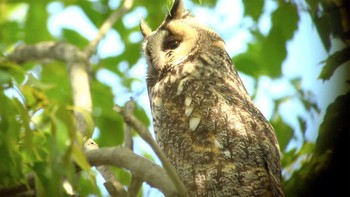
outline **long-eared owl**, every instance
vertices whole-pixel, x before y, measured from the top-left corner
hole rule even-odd
[[[244,86],[226,50],[224,41],[216,32],[201,24],[184,8],[182,0],[175,0],[174,4],[163,22],[154,32],[142,21],[140,27],[144,37],[143,48],[148,65],[147,84],[157,142],[173,165],[192,196],[284,196],[281,183],[281,171],[279,146],[273,128],[253,103]]]

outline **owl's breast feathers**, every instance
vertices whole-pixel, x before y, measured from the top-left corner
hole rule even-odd
[[[185,62],[175,67],[152,87],[149,87],[155,129],[158,142],[177,170],[183,180],[197,196],[204,194],[215,195],[268,196],[273,194],[277,196],[284,196],[281,190],[280,159],[278,143],[271,126],[252,102],[231,62],[227,57],[218,62],[215,57],[210,56],[200,55],[189,62]],[[225,51],[218,54],[218,56],[228,56]]]

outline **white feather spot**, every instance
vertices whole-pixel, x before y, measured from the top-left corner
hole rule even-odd
[[[157,97],[153,99],[153,105],[156,107],[160,107],[162,104],[162,99],[159,97]]]
[[[222,144],[215,138],[214,140],[214,144],[219,148],[221,148],[219,149],[223,148]]]
[[[194,107],[192,106],[188,106],[190,107],[186,107],[185,110],[185,115],[188,117],[192,114]]]
[[[163,83],[156,83],[154,87],[154,92],[161,92],[162,88],[163,90],[163,85],[160,85]]]
[[[226,150],[227,151],[224,151],[225,158],[226,157],[230,158],[231,156],[231,155],[230,151]]]
[[[201,119],[197,117],[192,117],[194,118],[191,118],[189,122],[189,126],[190,130],[195,131],[199,124]]]
[[[184,82],[188,80],[189,79],[181,79],[183,80],[179,80],[181,81],[179,82],[176,95],[178,96],[179,95],[182,93],[184,85]]]
[[[185,106],[188,107],[190,106],[192,102],[192,98],[190,97],[186,97],[185,100]]]
[[[171,75],[170,78],[170,82],[173,83],[175,82],[178,77],[174,75]]]

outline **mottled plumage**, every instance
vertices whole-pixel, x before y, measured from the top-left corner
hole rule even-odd
[[[282,196],[280,157],[278,142],[272,127],[253,103],[244,86],[229,56],[226,51],[224,42],[220,36],[212,30],[196,21],[184,7],[181,0],[176,0],[170,12],[157,30],[152,32],[146,24],[141,21],[141,30],[144,37],[143,49],[149,66],[148,70],[147,83],[157,141],[162,149],[176,169],[191,195],[196,196]]]

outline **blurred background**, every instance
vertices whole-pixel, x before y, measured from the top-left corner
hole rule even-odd
[[[322,194],[335,195],[344,191],[348,192],[349,181],[348,159],[349,105],[350,41],[349,2],[338,0],[321,1],[309,0],[235,0],[186,0],[185,5],[201,23],[205,24],[220,34],[226,43],[228,52],[232,58],[247,89],[255,103],[274,127],[279,141],[282,154],[283,177],[287,196],[317,196],[316,191]],[[23,183],[24,175],[34,171],[37,175],[41,187],[53,192],[63,189],[56,187],[57,181],[67,176],[71,169],[66,165],[69,136],[71,124],[65,109],[72,104],[72,96],[65,64],[59,61],[43,62],[28,62],[20,66],[7,60],[7,56],[20,44],[35,44],[45,41],[67,42],[83,50],[96,37],[100,27],[113,11],[118,10],[123,2],[116,0],[68,0],[64,1],[2,0],[0,6],[0,82],[1,86],[0,147],[3,156],[0,168],[0,185],[7,186]],[[171,0],[135,0],[131,8],[120,17],[97,46],[96,53],[91,56],[90,80],[93,103],[92,114],[94,124],[93,137],[100,147],[108,147],[122,144],[124,123],[122,117],[112,110],[115,103],[122,106],[132,97],[137,103],[135,114],[152,132],[151,116],[145,79],[147,66],[141,51],[142,36],[139,30],[139,22],[142,17],[154,30],[159,26],[172,4]],[[107,196],[102,179],[94,170],[84,173],[72,186],[78,188],[79,195]],[[135,132],[134,141],[135,152],[160,164],[151,148]],[[126,187],[130,182],[130,174],[123,169],[113,168],[115,175]],[[160,192],[145,184],[138,196],[163,196]],[[22,130],[27,124],[30,135]],[[53,127],[57,138],[51,138]],[[339,175],[345,176],[346,181],[340,181]]]

